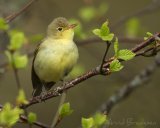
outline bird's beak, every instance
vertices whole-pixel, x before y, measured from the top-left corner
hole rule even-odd
[[[78,24],[70,24],[68,27],[68,29],[72,29],[76,27]]]

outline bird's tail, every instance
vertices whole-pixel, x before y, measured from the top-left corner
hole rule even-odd
[[[37,87],[37,88],[33,90],[32,95],[34,97],[39,96],[41,94],[42,90],[42,86],[41,86]]]

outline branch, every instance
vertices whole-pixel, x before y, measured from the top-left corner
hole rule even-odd
[[[37,126],[41,128],[50,128],[50,126],[47,126],[47,125],[37,121],[32,123],[34,124],[33,125]],[[26,116],[22,115],[20,115],[20,119],[19,122],[24,123],[28,123],[28,120]],[[3,105],[0,104],[0,112],[3,108]]]
[[[160,58],[156,58],[154,63],[151,65],[150,65],[145,69],[141,71],[139,75],[135,76],[135,77],[129,84],[124,86],[117,91],[116,92],[115,94],[114,94],[110,97],[109,98],[106,103],[105,103],[101,106],[100,111],[105,114],[109,114],[113,107],[126,98],[134,91],[139,87],[145,84],[156,70],[156,68],[160,67]]]
[[[52,97],[56,97],[60,95],[65,91],[71,88],[76,86],[78,84],[94,76],[99,75],[101,74],[99,68],[101,67],[99,66],[98,66],[93,69],[82,75],[70,81],[64,86],[55,88],[54,90],[49,92],[45,95],[43,97],[39,96],[35,97],[31,99],[30,100],[28,104],[20,106],[20,108],[26,108],[34,104],[35,104],[39,103],[40,99],[42,101],[48,100],[46,99],[51,99]],[[132,52],[136,53],[137,52],[150,45],[151,43],[152,45],[152,42],[156,41],[155,37],[160,37],[160,33],[158,33],[156,34],[147,40],[134,47],[132,50]],[[109,60],[104,63],[103,68],[104,68],[108,69],[107,71],[106,69],[106,75],[110,75],[109,66],[110,62],[109,61],[111,58]]]
[[[27,10],[36,0],[30,0],[22,9],[17,12],[10,15],[5,18],[6,22],[9,23],[15,19],[15,18],[19,16]]]

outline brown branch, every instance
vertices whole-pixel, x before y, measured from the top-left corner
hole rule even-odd
[[[23,105],[19,107],[22,108],[26,108],[34,104],[35,104],[39,103],[40,99],[42,101],[44,101],[53,97],[56,97],[60,95],[65,91],[71,88],[76,86],[78,84],[94,76],[99,75],[100,75],[100,72],[99,67],[101,66],[97,66],[97,67],[78,77],[70,81],[64,86],[55,88],[54,90],[49,92],[45,95],[43,97],[39,96],[32,98],[27,105]],[[160,33],[158,33],[156,34],[147,40],[141,43],[133,48],[132,51],[135,53],[141,50],[151,44],[152,44],[152,42],[156,41],[155,37],[160,37]],[[103,68],[105,68],[109,70],[106,70],[106,75],[109,75],[110,73],[109,69],[108,69],[109,67],[109,61],[107,61],[106,62],[103,66]],[[110,60],[112,58],[108,59]]]
[[[34,125],[39,127],[42,128],[50,128],[50,126],[48,126],[40,122],[36,121],[37,122],[33,122]],[[21,115],[20,118],[22,122],[23,120],[23,123],[28,123],[28,120],[25,116]]]
[[[15,19],[15,18],[19,16],[27,10],[36,0],[30,0],[24,7],[17,12],[10,15],[5,18],[6,22],[9,23]]]

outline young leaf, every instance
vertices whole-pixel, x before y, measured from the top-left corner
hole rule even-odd
[[[119,49],[119,44],[118,39],[117,37],[114,43],[114,45],[115,57],[119,56],[118,55]]]
[[[11,32],[10,31],[10,36],[11,40],[10,38],[10,43],[8,47],[10,50],[16,50],[20,49],[25,41],[25,37],[23,32],[15,31]]]
[[[101,36],[102,40],[105,41],[112,41],[112,40],[114,36],[114,34],[112,33],[110,34],[109,34],[106,36]]]
[[[110,63],[110,68],[109,68],[111,72],[115,72],[120,71],[123,67],[123,65],[116,59],[114,60]]]
[[[153,36],[153,34],[149,32],[146,33],[147,36],[143,38],[145,39],[143,40],[146,40],[151,37]]]
[[[16,68],[25,68],[26,67],[28,62],[28,58],[27,55],[20,55],[19,53],[15,53],[13,57],[14,57],[14,63]]]
[[[73,111],[70,107],[70,103],[64,103],[59,109],[59,116],[62,118],[71,114]]]
[[[0,124],[3,126],[11,127],[16,124],[16,123],[19,119],[19,115],[22,114],[23,114],[24,111],[21,109],[17,107],[13,108],[12,109],[11,104],[7,103],[6,103],[3,108],[1,112],[0,110]]]
[[[107,119],[107,116],[103,114],[99,113],[96,113],[94,117],[94,125],[98,127],[106,123]]]
[[[8,30],[9,28],[9,26],[3,18],[0,18],[0,30]]]
[[[103,23],[100,29],[101,33],[100,32],[101,36],[107,36],[110,32],[108,25],[109,24],[107,20],[106,22]]]
[[[16,100],[17,105],[25,104],[29,103],[28,102],[25,95],[24,91],[21,89],[20,91],[19,89],[19,93],[18,96]]]
[[[92,128],[94,126],[94,122],[93,118],[82,118],[82,128]]]
[[[31,112],[28,114],[28,121],[30,124],[34,124],[32,123],[35,122],[37,119],[37,115],[35,113]]]
[[[80,8],[79,15],[82,19],[83,20],[87,22],[91,21],[95,16],[96,10],[94,7],[91,6],[85,7],[81,9]]]
[[[93,32],[95,35],[100,36],[101,34],[101,33],[100,29],[94,29]]]
[[[135,37],[139,34],[140,30],[140,25],[141,27],[140,22],[138,18],[131,18],[126,24],[126,34],[131,37]]]
[[[114,36],[114,35],[112,32],[111,34],[108,26],[108,21],[107,21],[103,23],[100,29],[95,29],[94,28],[93,33],[99,37],[104,41],[112,41],[112,40]]]
[[[120,50],[118,53],[118,58],[121,59],[125,60],[126,61],[131,59],[135,57],[136,54],[131,51],[132,50],[122,49],[124,50]]]

